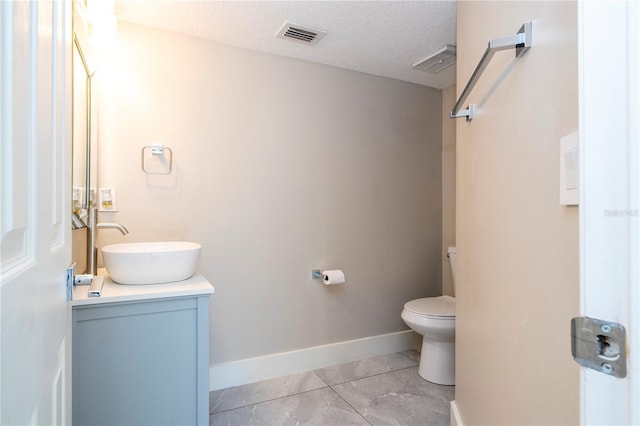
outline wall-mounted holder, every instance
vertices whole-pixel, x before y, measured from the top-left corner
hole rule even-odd
[[[106,212],[110,211],[113,212],[117,212],[116,197],[116,188],[99,188],[98,192],[100,197],[99,202],[99,212]]]
[[[155,144],[142,147],[141,158],[141,167],[143,171],[148,174],[170,174],[172,171],[172,151],[171,149],[160,144]],[[150,162],[150,160],[159,165],[154,167]]]
[[[312,279],[320,279],[326,285],[337,285],[345,283],[345,276],[342,270],[312,270]]]
[[[96,207],[96,188],[89,188],[89,208],[93,208]]]

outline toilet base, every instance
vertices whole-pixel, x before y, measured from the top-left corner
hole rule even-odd
[[[424,379],[430,382],[443,385],[455,385],[455,342],[446,342],[431,340],[423,338],[418,374]]]

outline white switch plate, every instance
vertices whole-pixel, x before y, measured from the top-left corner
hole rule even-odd
[[[560,143],[560,205],[579,205],[579,148],[578,144],[579,140],[577,131],[561,138]]]

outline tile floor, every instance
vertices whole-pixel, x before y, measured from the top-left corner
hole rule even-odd
[[[454,399],[454,387],[437,385],[424,380],[417,375],[419,353],[415,351],[405,351],[288,376],[210,392],[210,425],[228,425],[232,426],[263,425],[449,425],[449,402]]]

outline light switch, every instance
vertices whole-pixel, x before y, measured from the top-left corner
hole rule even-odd
[[[578,133],[575,132],[561,138],[560,145],[560,205],[579,205],[579,160]]]

